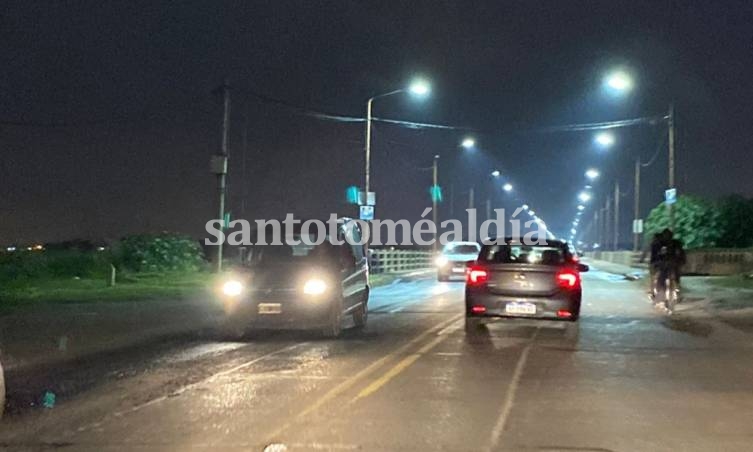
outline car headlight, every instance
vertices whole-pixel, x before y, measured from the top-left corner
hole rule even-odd
[[[441,267],[447,265],[448,261],[447,257],[445,256],[438,256],[435,260],[435,262],[436,266]]]
[[[326,282],[321,279],[317,278],[312,278],[305,282],[303,289],[304,294],[311,295],[321,295],[327,290],[327,286]]]
[[[225,282],[222,286],[221,290],[224,295],[233,297],[238,296],[242,293],[244,288],[243,284],[239,281],[235,280],[230,280]]]

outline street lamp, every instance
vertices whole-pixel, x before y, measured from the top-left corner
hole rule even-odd
[[[590,180],[594,180],[599,177],[600,174],[598,170],[591,168],[585,172],[585,176]]]
[[[622,70],[618,70],[607,75],[604,80],[605,86],[612,92],[618,94],[624,94],[631,90],[633,86],[633,81],[629,74]]]
[[[462,140],[461,145],[464,149],[469,150],[473,149],[475,146],[475,141],[472,137],[467,137]]]
[[[494,170],[491,174],[492,177],[497,178],[499,177],[501,173],[500,172],[499,170]]]
[[[370,167],[371,145],[372,104],[375,99],[402,93],[406,91],[415,96],[421,98],[426,97],[430,92],[430,86],[425,80],[417,79],[412,82],[407,88],[399,89],[374,96],[368,99],[367,104],[366,134],[365,143],[365,165],[364,190],[366,198],[370,190]]]
[[[580,201],[585,203],[589,201],[591,199],[591,195],[589,193],[585,192],[581,192],[578,197]]]
[[[409,92],[414,95],[419,97],[423,97],[427,96],[430,92],[430,86],[428,82],[422,79],[415,79],[411,84],[409,88]]]
[[[513,190],[513,186],[509,183],[507,183],[502,186],[504,187],[502,187],[505,192],[509,192]]]
[[[604,132],[597,134],[594,141],[602,147],[607,148],[613,145],[615,141],[614,135],[608,132]]]
[[[578,205],[577,208],[579,211],[583,211],[585,208],[585,206],[581,204],[582,205]]]

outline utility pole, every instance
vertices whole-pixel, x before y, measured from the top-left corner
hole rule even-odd
[[[635,163],[634,196],[634,229],[640,219],[640,192],[641,170],[641,165],[640,158],[637,158]],[[633,251],[637,253],[640,249],[640,234],[637,230],[633,230]]]
[[[240,218],[246,219],[246,208],[247,186],[247,171],[246,173],[247,166],[248,128],[248,107],[245,108],[244,115],[244,124],[242,138],[242,151],[241,162],[242,166],[241,171],[241,199]]]
[[[470,187],[468,201],[468,209],[473,211],[474,207],[474,187]],[[468,237],[470,238],[472,235],[470,220],[470,212],[467,218],[468,220]]]
[[[611,214],[611,199],[608,195],[606,201],[604,220],[605,226],[605,234],[604,239],[605,249],[609,249],[609,247],[611,240],[610,234],[611,234],[610,228]]]
[[[367,198],[370,188],[370,165],[371,143],[372,110],[372,106],[374,98],[373,97],[368,100],[367,105],[366,133],[365,142],[365,166],[364,189],[365,195]]]
[[[435,235],[433,243],[433,251],[436,255],[438,243],[438,237],[439,229],[437,224],[438,212],[437,213],[438,205],[438,167],[439,155],[435,155],[433,162],[433,178],[432,199],[432,203],[433,221],[435,228]]]
[[[455,215],[454,208],[454,182],[450,182],[450,186],[449,195],[450,193],[449,206],[450,218],[454,220],[454,213]]]
[[[229,85],[226,79],[220,89],[223,95],[223,112],[222,137],[220,155],[224,167],[222,172],[217,172],[218,180],[219,202],[219,218],[222,222],[220,228],[223,233],[227,226],[225,223],[225,204],[227,181],[227,162],[229,154],[228,147],[229,133],[230,100]],[[224,241],[217,246],[217,258],[215,264],[215,268],[218,273],[222,270],[223,249]]]
[[[599,209],[594,209],[594,214],[592,223],[593,225],[593,242],[595,243],[599,243],[599,233],[600,229],[599,218]]]
[[[668,181],[669,189],[675,188],[675,139],[674,116],[674,104],[670,102],[668,117]],[[675,221],[674,214],[674,208],[673,204],[667,204],[668,213],[669,215],[670,229],[674,230]]]
[[[620,193],[619,182],[617,181],[615,182],[614,201],[614,223],[613,250],[616,251],[618,250],[619,240],[619,203]]]

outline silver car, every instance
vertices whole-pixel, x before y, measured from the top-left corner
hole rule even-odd
[[[469,262],[475,261],[481,248],[479,244],[475,242],[464,242],[459,241],[447,243],[435,260],[435,264],[437,268],[437,277],[438,281],[449,281],[452,277],[461,278],[461,282],[465,275],[466,267]]]
[[[580,315],[581,297],[582,293],[580,273],[588,270],[588,266],[580,264],[564,242],[552,240],[542,241],[532,245],[523,244],[521,240],[512,238],[501,238],[483,246],[476,261],[467,267],[465,296],[466,310],[466,327],[472,329],[478,326],[482,319],[490,317],[516,317],[576,321]]]

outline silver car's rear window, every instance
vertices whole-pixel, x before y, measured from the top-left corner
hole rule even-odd
[[[481,262],[496,263],[521,263],[545,265],[560,265],[564,263],[566,259],[565,250],[560,247],[554,246],[503,244],[485,245],[480,254],[479,259]]]

